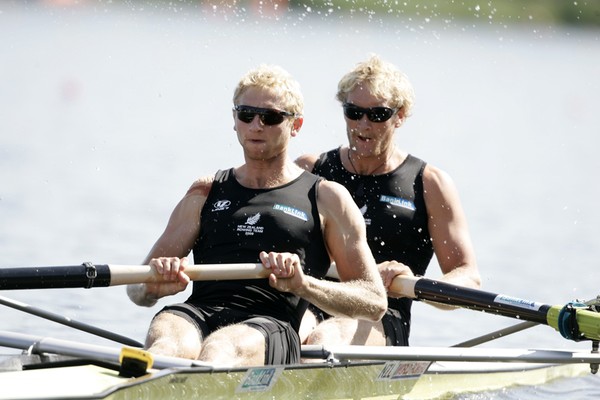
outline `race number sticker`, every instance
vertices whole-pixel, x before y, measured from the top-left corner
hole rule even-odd
[[[272,388],[283,371],[282,367],[277,368],[273,367],[262,367],[260,368],[252,368],[247,371],[236,391],[236,393],[251,392],[257,392],[270,390]]]
[[[422,375],[426,371],[430,364],[430,362],[420,362],[398,361],[387,361],[376,379],[378,381],[394,380],[411,378]]]
[[[495,297],[494,302],[497,303],[516,307],[525,309],[538,311],[543,304],[531,301],[521,299],[500,294]]]

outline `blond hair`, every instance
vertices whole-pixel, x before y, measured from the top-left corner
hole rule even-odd
[[[362,86],[369,89],[373,95],[382,101],[387,102],[389,107],[402,109],[404,117],[410,116],[414,102],[414,90],[407,76],[398,69],[393,64],[384,61],[376,55],[372,55],[365,61],[358,63],[356,67],[342,77],[338,84],[338,91],[336,97],[342,104],[347,101],[348,94],[356,88]]]
[[[233,101],[235,105],[239,105],[238,101],[248,88],[253,87],[264,89],[275,93],[282,96],[284,104],[283,103],[284,110],[301,116],[303,112],[304,100],[301,91],[300,84],[285,70],[282,67],[274,65],[261,65],[256,68],[247,72],[240,80],[234,92]]]

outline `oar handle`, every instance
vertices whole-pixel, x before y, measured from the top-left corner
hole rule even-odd
[[[265,268],[261,263],[238,263],[236,264],[206,264],[190,265],[185,268],[185,273],[189,276],[192,281],[203,280],[201,281],[214,280],[249,279],[267,278],[271,271]],[[109,265],[111,277],[110,282],[111,286],[139,283],[151,283],[158,282],[160,278],[149,265]]]
[[[416,298],[415,288],[417,283],[422,277],[408,276],[396,276],[393,280],[388,290],[388,293],[393,296],[400,296],[412,298]]]
[[[387,292],[392,295],[398,297],[405,297],[416,298],[415,289],[416,282],[422,277],[408,276],[396,276],[393,280]],[[326,275],[330,278],[340,279],[335,263],[332,263]]]

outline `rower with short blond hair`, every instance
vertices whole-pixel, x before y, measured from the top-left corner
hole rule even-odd
[[[261,263],[271,271],[268,280],[261,279],[194,282],[192,295],[183,303],[167,306],[154,317],[148,331],[146,346],[152,353],[202,360],[216,365],[247,366],[270,364],[291,364],[299,361],[300,353],[299,325],[309,301],[331,314],[374,321],[380,320],[386,308],[385,290],[366,240],[365,228],[358,209],[343,185],[326,181],[298,167],[288,156],[289,143],[299,132],[303,122],[303,101],[299,84],[279,66],[261,66],[245,74],[236,87],[233,100],[234,129],[243,150],[245,162],[241,166],[217,172],[214,176],[202,177],[195,182],[174,209],[165,230],[150,251],[144,262],[160,275],[161,282],[129,285],[128,296],[138,305],[151,306],[159,299],[185,290],[190,282],[186,272],[189,262],[186,256],[193,250],[194,263],[204,264],[227,263]],[[337,264],[341,282],[322,280],[332,260]]]

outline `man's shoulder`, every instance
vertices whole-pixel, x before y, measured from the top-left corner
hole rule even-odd
[[[319,198],[325,200],[325,202],[335,207],[338,207],[339,203],[342,203],[350,201],[354,204],[351,196],[347,188],[341,184],[337,182],[329,180],[322,179],[319,184]]]
[[[304,154],[295,159],[295,164],[299,166],[301,168],[307,171],[311,172],[315,164],[319,157],[318,155],[312,154]]]
[[[327,159],[332,158],[335,154],[335,153],[340,151],[340,148],[336,148],[319,154],[305,154],[298,157],[295,161],[296,164],[302,168],[308,171],[314,171],[316,165],[323,163]]]
[[[199,178],[192,183],[186,194],[187,195],[199,195],[207,197],[210,190],[214,181],[214,176],[205,176]]]

